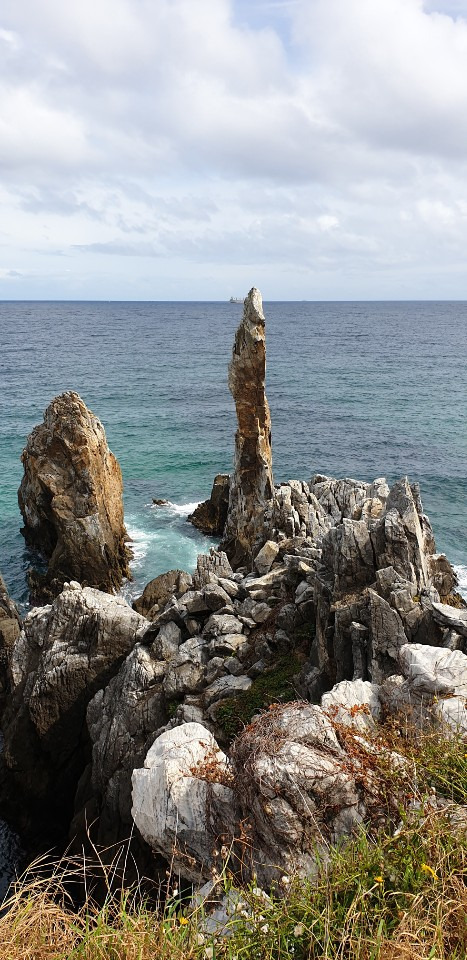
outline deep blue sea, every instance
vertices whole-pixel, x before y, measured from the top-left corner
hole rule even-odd
[[[21,537],[17,493],[22,473],[20,457],[27,435],[41,419],[45,408],[56,393],[75,389],[104,424],[110,446],[120,462],[124,476],[126,523],[135,543],[134,582],[125,588],[129,597],[137,595],[148,580],[171,567],[194,568],[197,554],[210,544],[185,521],[194,504],[209,495],[214,475],[231,469],[235,427],[235,409],[227,387],[227,366],[242,306],[216,302],[0,302],[0,568],[12,596],[24,606],[27,598],[25,574],[31,559]],[[371,480],[384,474],[390,482],[403,475],[420,482],[424,507],[432,522],[438,547],[457,565],[463,591],[467,590],[467,302],[265,302],[267,341],[267,390],[271,411],[275,480],[308,479],[316,472]],[[168,498],[170,507],[153,506],[152,498]]]

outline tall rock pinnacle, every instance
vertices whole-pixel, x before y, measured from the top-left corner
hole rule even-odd
[[[39,550],[48,561],[46,575],[33,571],[29,577],[33,600],[47,601],[61,591],[64,582],[72,580],[110,592],[120,587],[123,577],[129,576],[127,538],[123,517],[122,478],[118,462],[109,449],[102,424],[86,406],[77,393],[68,392],[54,398],[45,412],[44,422],[32,430],[22,455],[24,474],[18,494],[18,498],[25,525],[22,531],[27,542]]]
[[[271,448],[271,423],[269,407],[265,391],[266,354],[265,339],[265,321],[260,291],[253,287],[245,300],[242,320],[236,332],[232,358],[229,368],[228,384],[235,402],[238,425],[235,441],[234,471],[230,487],[228,516],[224,532],[223,546],[234,566],[250,560],[255,546],[260,546],[267,535],[265,512],[273,496],[273,482]]]

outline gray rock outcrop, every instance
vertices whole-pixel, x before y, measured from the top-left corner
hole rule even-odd
[[[71,582],[50,605],[34,608],[25,618],[21,632],[11,648],[8,664],[9,691],[1,722],[4,738],[3,769],[1,778],[0,798],[8,810],[13,797],[17,808],[22,808],[23,828],[30,830],[32,816],[42,814],[45,823],[69,825],[77,783],[88,760],[90,745],[85,723],[87,705],[98,690],[107,686],[136,642],[138,631],[149,623],[130,608],[124,600]],[[20,809],[14,809],[12,815],[14,820]]]
[[[265,514],[273,498],[273,484],[271,442],[271,420],[265,389],[266,357],[265,334],[265,322],[260,291],[253,287],[245,300],[242,320],[236,333],[231,362],[229,366],[229,387],[235,402],[238,425],[235,440],[234,469],[230,484],[228,511],[222,546],[234,567],[251,560],[255,547],[261,546],[267,538],[267,520]]]
[[[75,392],[67,392],[53,399],[45,412],[44,422],[35,428],[28,438],[22,457],[24,474],[18,494],[19,503],[24,521],[23,533],[26,540],[46,558],[48,565],[46,575],[34,571],[30,578],[31,591],[35,600],[46,601],[57,595],[65,582],[72,580],[110,592],[118,590],[124,577],[129,577],[127,536],[123,520],[122,477],[117,460],[109,450],[102,425]]]
[[[331,498],[333,483],[320,481],[313,488],[336,512],[336,521],[322,537],[321,561],[318,565],[314,581],[316,616],[316,654],[318,666],[326,675],[326,686],[345,679],[358,678],[378,683],[398,670],[398,652],[407,641],[442,645],[444,641],[436,582],[441,583],[451,596],[456,581],[454,573],[446,558],[436,554],[434,540],[429,522],[423,513],[418,488],[412,487],[404,477],[389,492],[385,486],[381,497],[375,495],[381,488],[382,480],[367,486],[365,500],[361,486],[356,488],[361,496],[347,499],[353,516],[337,515],[335,489]],[[454,610],[450,625],[459,624],[463,612]]]

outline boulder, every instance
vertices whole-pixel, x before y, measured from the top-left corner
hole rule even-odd
[[[275,541],[268,540],[255,557],[254,564],[259,576],[262,576],[268,573],[279,552],[279,546]]]
[[[137,612],[151,620],[152,620],[154,615],[164,608],[169,599],[173,596],[179,597],[186,593],[191,588],[192,580],[191,576],[183,571],[179,570],[171,570],[160,575],[149,582],[144,589],[143,594],[133,602],[133,607]]]
[[[467,656],[458,650],[452,651],[447,649],[416,644],[406,644],[399,652],[399,661],[402,673],[410,684],[413,690],[428,694],[439,695],[455,695],[467,697]]]
[[[130,577],[128,539],[123,519],[122,478],[118,462],[108,447],[103,426],[97,418],[86,406],[77,393],[68,392],[54,398],[44,414],[44,422],[31,432],[22,455],[24,474],[18,494],[19,504],[24,520],[23,534],[27,542],[39,551],[48,562],[46,575],[33,571],[30,578],[31,593],[36,600],[45,601],[57,595],[65,582],[72,580],[110,592],[118,591],[124,577]]]
[[[265,341],[265,322],[260,291],[253,287],[245,300],[242,320],[236,333],[232,358],[229,368],[229,387],[235,402],[238,426],[235,441],[234,471],[230,482],[229,505],[222,546],[234,567],[251,561],[256,549],[267,539],[268,522],[265,513],[273,498],[273,483],[271,445],[271,419],[265,389],[266,356]]]
[[[467,607],[458,609],[446,604],[433,602],[432,607],[434,620],[443,627],[454,631],[467,639]]]
[[[342,681],[321,697],[321,706],[324,712],[335,721],[344,725],[363,732],[374,729],[375,723],[379,720],[381,713],[381,706],[378,685],[358,679],[353,681]]]
[[[242,693],[247,691],[252,685],[252,680],[246,676],[236,676],[232,675],[219,678],[210,686],[204,691],[204,699],[207,706],[210,706],[218,701],[237,696]]]
[[[132,778],[132,813],[136,826],[148,844],[167,859],[174,873],[196,883],[212,878],[213,868],[219,864],[219,850],[222,842],[230,844],[238,824],[237,808],[233,791],[230,785],[231,777],[228,760],[209,731],[198,723],[186,723],[160,735],[146,754],[143,768],[134,770]]]
[[[407,716],[412,724],[424,729],[430,726],[441,727],[445,735],[450,733],[467,735],[467,656],[458,650],[413,643],[401,647],[398,657],[402,676],[394,676],[385,681],[379,692],[381,701],[386,712],[400,718]]]
[[[164,693],[168,699],[180,697],[184,694],[202,690],[205,675],[204,656],[204,645],[201,639],[197,637],[193,637],[181,644],[175,657],[171,658],[166,667],[163,682]]]
[[[268,886],[279,881],[282,875],[314,875],[319,857],[326,857],[329,842],[335,843],[356,829],[362,820],[364,809],[354,775],[357,768],[349,763],[347,755],[340,745],[330,720],[317,705],[294,703],[273,709],[254,720],[235,741],[232,759],[236,788],[244,815],[248,817],[250,825],[250,869],[260,884]]]
[[[209,499],[199,504],[193,513],[188,516],[187,520],[207,535],[215,537],[221,537],[223,533],[227,517],[229,499],[230,475],[218,474],[214,480],[211,494]]]
[[[196,572],[193,575],[193,589],[200,590],[209,583],[216,582],[221,578],[229,580],[233,575],[233,571],[226,554],[224,551],[211,548],[210,553],[198,555]]]

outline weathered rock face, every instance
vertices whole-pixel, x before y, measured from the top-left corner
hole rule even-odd
[[[423,514],[418,487],[410,485],[405,477],[389,490],[382,480],[367,485],[357,484],[351,494],[351,481],[342,481],[340,504],[338,494],[338,482],[316,477],[312,487],[321,505],[327,505],[335,522],[322,537],[321,561],[315,575],[316,634],[315,649],[318,667],[326,674],[326,686],[343,680],[360,679],[381,683],[386,677],[399,672],[398,652],[407,641],[443,645],[448,625],[458,629],[464,612],[450,610],[458,616],[441,615],[437,583],[450,595],[455,584],[455,574],[445,557],[435,554],[434,538],[428,520]]]
[[[4,580],[0,574],[0,711],[1,711],[8,684],[7,673],[8,662],[15,642],[19,637],[21,626],[21,619],[15,603],[10,599]]]
[[[148,622],[130,608],[124,600],[71,582],[52,604],[33,609],[25,619],[22,631],[11,649],[8,667],[9,692],[1,723],[4,736],[3,775],[1,779],[0,798],[7,811],[14,797],[17,808],[12,811],[13,819],[20,814],[20,797],[23,803],[22,817],[26,827],[33,811],[62,825],[68,814],[68,827],[77,783],[89,757],[90,745],[85,723],[87,705],[96,692],[107,685],[135,644],[138,630],[148,627]]]
[[[133,771],[132,810],[136,825],[155,852],[163,855],[181,875],[198,883],[211,877],[223,847],[225,860],[230,853],[230,867],[245,879],[255,879],[262,887],[280,884],[283,875],[314,875],[319,861],[327,858],[331,846],[350,837],[368,816],[377,829],[382,817],[401,817],[396,785],[391,783],[391,797],[380,795],[377,767],[370,762],[376,748],[363,738],[380,707],[372,684],[358,684],[356,689],[336,690],[330,707],[350,713],[334,722],[329,709],[327,713],[319,706],[298,702],[274,707],[254,720],[235,742],[230,760],[220,751],[216,741],[202,724],[189,723],[161,734],[149,750],[142,768]],[[385,763],[397,770],[403,761],[400,756],[385,750]],[[368,723],[354,724],[355,713],[365,716],[368,709]]]
[[[137,612],[151,620],[164,608],[170,597],[174,596],[178,598],[191,588],[192,583],[192,579],[190,575],[180,570],[171,570],[156,577],[147,584],[141,596],[134,601],[133,607]]]
[[[188,723],[161,735],[148,752],[142,769],[136,769],[133,774],[133,800],[132,813],[136,824],[147,843],[170,862],[176,872],[196,883],[211,878],[213,866],[217,865],[219,854],[215,852],[219,839],[230,845],[239,821],[234,793],[230,784],[231,776],[227,759],[208,730],[198,723]]]
[[[46,575],[33,572],[30,583],[34,598],[43,601],[57,595],[65,582],[72,580],[110,592],[119,588],[123,578],[129,576],[127,537],[123,519],[122,480],[120,467],[108,447],[103,426],[75,392],[67,392],[55,398],[44,413],[44,422],[32,431],[22,455],[24,475],[18,494],[19,504],[24,520],[23,533],[27,542],[40,551],[49,562]]]
[[[234,567],[250,561],[255,547],[262,544],[267,538],[268,521],[265,515],[273,496],[273,482],[271,448],[271,419],[265,389],[266,356],[265,341],[265,320],[263,312],[261,294],[256,288],[252,288],[245,300],[243,318],[236,333],[232,358],[229,368],[229,388],[235,401],[238,425],[235,441],[234,473],[231,479],[227,520],[224,532],[223,547]]]
[[[186,519],[205,534],[211,536],[222,536],[224,531],[228,511],[229,501],[230,475],[218,474],[215,478],[209,499],[199,504],[195,511]]]
[[[445,736],[451,733],[467,738],[467,656],[457,649],[451,650],[445,647],[429,646],[414,643],[401,646],[399,654],[400,675],[389,677],[378,690],[379,698],[386,712],[401,720],[406,717],[410,724],[426,730],[429,725],[440,728]]]

